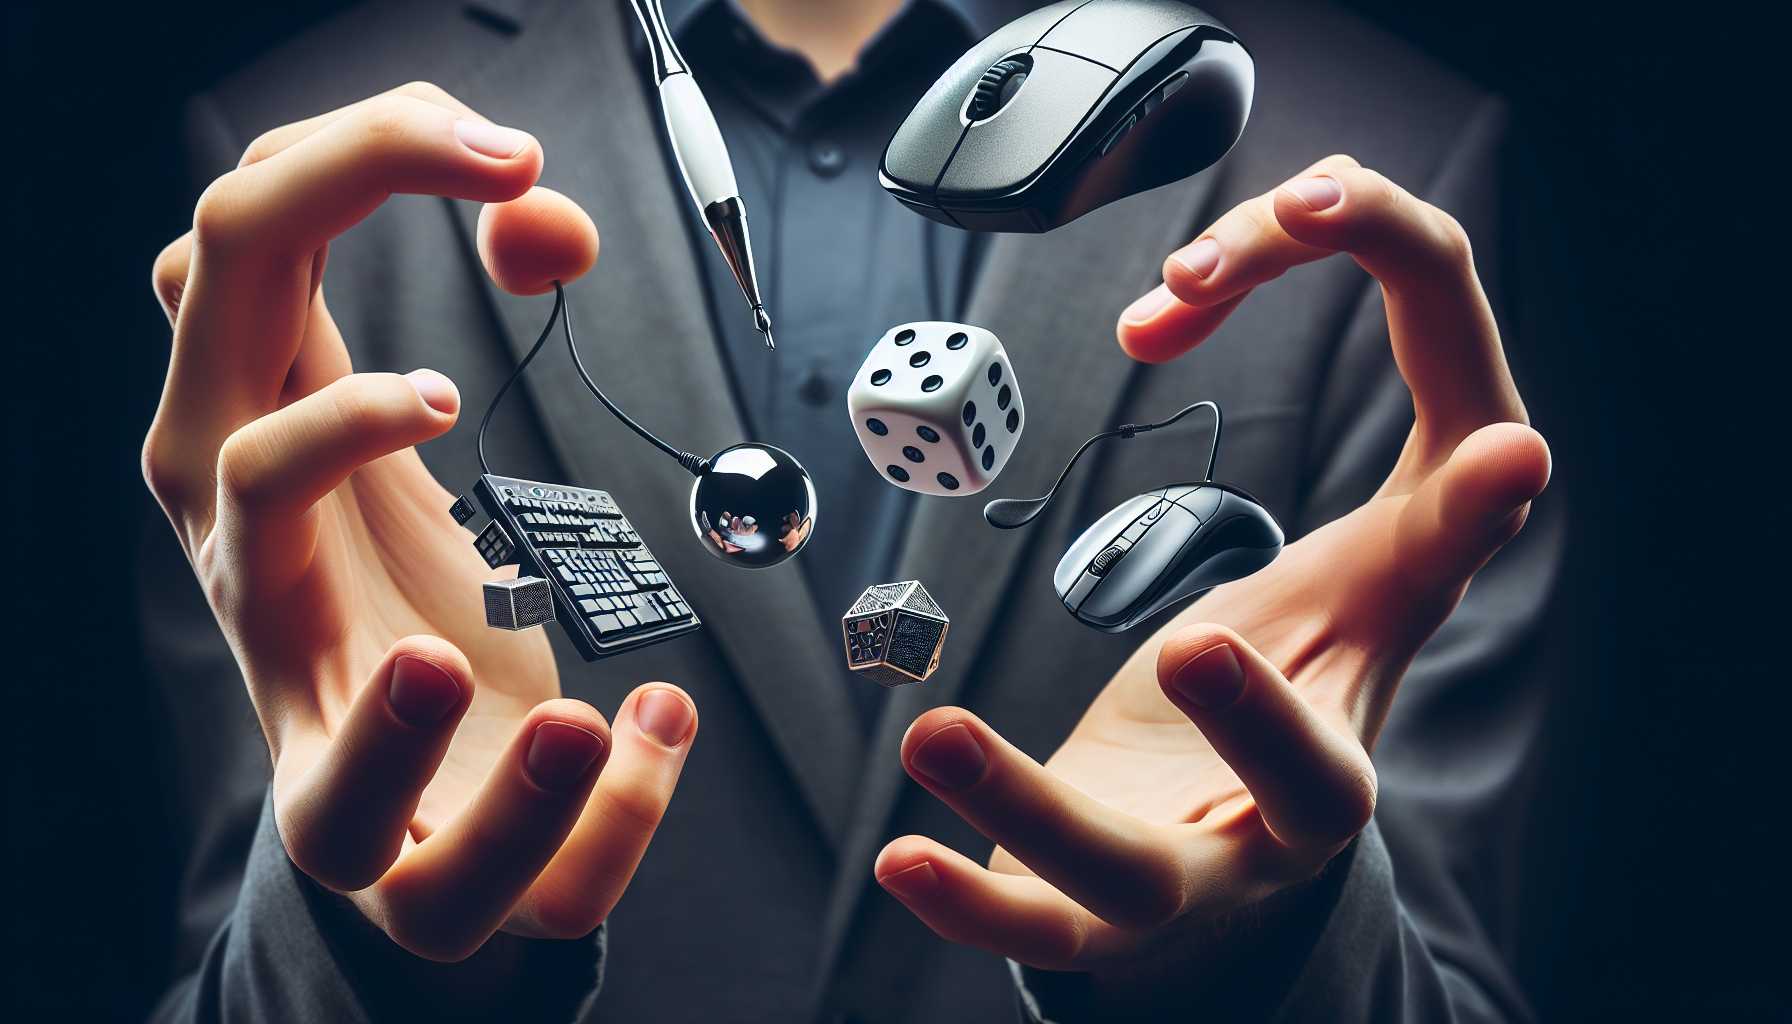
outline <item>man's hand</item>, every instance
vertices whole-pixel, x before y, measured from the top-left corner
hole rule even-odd
[[[1416,422],[1390,475],[1370,502],[1292,544],[1266,570],[1208,593],[1148,640],[1101,693],[1060,749],[1042,767],[961,708],[936,708],[912,724],[901,757],[912,776],[998,845],[987,869],[924,836],[890,842],[875,864],[879,881],[940,935],[1042,968],[1117,974],[1202,953],[1199,926],[1312,877],[1368,823],[1376,803],[1376,777],[1369,755],[1409,661],[1456,606],[1474,573],[1517,532],[1550,473],[1545,442],[1529,428],[1462,230],[1454,220],[1346,157],[1331,157],[1275,191],[1235,208],[1165,263],[1164,284],[1126,310],[1118,329],[1123,348],[1146,362],[1173,358],[1208,337],[1253,288],[1298,264],[1346,251],[1382,284],[1395,360],[1414,397]]]
[[[434,481],[411,446],[443,434],[456,422],[460,400],[454,384],[437,372],[356,373],[321,293],[326,245],[396,193],[424,193],[511,205],[485,208],[479,240],[493,277],[514,290],[536,290],[583,273],[597,257],[596,229],[569,200],[532,187],[544,159],[534,138],[490,123],[435,87],[416,84],[266,134],[200,198],[192,229],[157,258],[153,283],[175,330],[166,388],[142,453],[146,480],[171,519],[241,667],[273,757],[275,818],[293,863],[321,884],[345,894],[399,945],[431,960],[467,958],[498,929],[529,936],[577,938],[599,925],[626,887],[670,798],[696,730],[695,707],[678,688],[646,685],[623,701],[614,731],[589,704],[562,698],[549,643],[539,631],[515,635],[485,627],[478,593],[489,571],[446,511],[453,498]]]

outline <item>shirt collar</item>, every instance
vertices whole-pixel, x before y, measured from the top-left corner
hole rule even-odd
[[[910,0],[910,3],[931,3],[950,11],[963,21],[974,37],[980,39],[1027,11],[1043,5],[1043,0]],[[694,18],[708,8],[721,4],[734,5],[736,0],[662,0],[668,24],[675,36],[683,32]]]

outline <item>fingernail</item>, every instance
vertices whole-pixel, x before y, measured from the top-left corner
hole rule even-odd
[[[1122,319],[1127,322],[1137,324],[1147,322],[1168,304],[1172,296],[1165,285],[1160,285],[1133,302],[1122,314]]]
[[[968,728],[963,723],[956,723],[934,732],[915,750],[910,762],[913,769],[943,788],[957,790],[971,786],[981,779],[987,768],[987,756]]]
[[[1220,710],[1234,703],[1242,694],[1245,687],[1245,678],[1236,656],[1229,644],[1222,644],[1208,650],[1182,666],[1172,677],[1171,686],[1189,702],[1204,710]]]
[[[500,159],[509,159],[521,153],[528,144],[531,136],[519,130],[475,120],[455,120],[454,131],[461,143],[470,149],[485,156]]]
[[[438,723],[461,701],[462,693],[459,684],[441,667],[427,660],[407,655],[396,659],[388,686],[388,701],[395,715],[409,726],[422,727]]]
[[[1195,277],[1205,279],[1213,273],[1220,259],[1220,248],[1217,242],[1210,238],[1203,238],[1177,252],[1172,254],[1171,259]]]
[[[656,688],[643,695],[637,703],[635,714],[637,724],[643,732],[665,746],[676,747],[687,737],[694,716],[688,703],[672,691]]]
[[[605,742],[600,736],[584,728],[557,721],[548,721],[537,725],[527,753],[525,767],[531,779],[541,788],[551,790],[566,790],[576,785],[604,750]]]
[[[885,877],[878,879],[879,884],[899,897],[906,899],[914,899],[925,895],[932,891],[937,884],[937,875],[929,862],[924,861]]]
[[[1342,197],[1341,185],[1336,179],[1327,176],[1300,179],[1286,184],[1285,189],[1313,211],[1321,211],[1338,203]]]
[[[425,403],[438,412],[451,413],[458,409],[459,399],[458,389],[450,379],[436,371],[428,369],[417,369],[406,375]]]

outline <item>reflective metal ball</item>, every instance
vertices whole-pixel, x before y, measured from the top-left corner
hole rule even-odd
[[[809,474],[793,456],[777,447],[758,443],[742,443],[718,452],[694,482],[689,502],[692,527],[707,550],[726,563],[745,568],[765,568],[781,563],[802,549],[814,531],[817,503],[816,494]]]

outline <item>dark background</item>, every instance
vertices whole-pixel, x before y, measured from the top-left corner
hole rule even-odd
[[[1576,521],[1568,577],[1552,627],[1573,640],[1539,799],[1521,971],[1545,1018],[1787,1018],[1788,907],[1778,838],[1785,817],[1783,600],[1778,587],[1785,462],[1779,448],[1784,295],[1773,280],[1784,259],[1764,239],[1790,178],[1776,157],[1785,116],[1759,110],[1749,38],[1769,33],[1738,3],[1656,12],[1636,6],[1575,8],[1532,1],[1469,8],[1359,0],[1350,6],[1512,100],[1529,144],[1521,168],[1535,197],[1513,220],[1536,290],[1518,296],[1507,332]],[[107,10],[71,3],[8,4],[4,15],[8,105],[7,278],[8,547],[27,558],[12,574],[6,710],[7,1002],[31,1018],[140,1017],[159,989],[173,913],[161,782],[147,757],[161,711],[136,659],[130,556],[148,504],[136,458],[165,367],[168,329],[149,292],[149,263],[191,216],[178,127],[180,99],[342,3],[234,4],[213,1]]]

